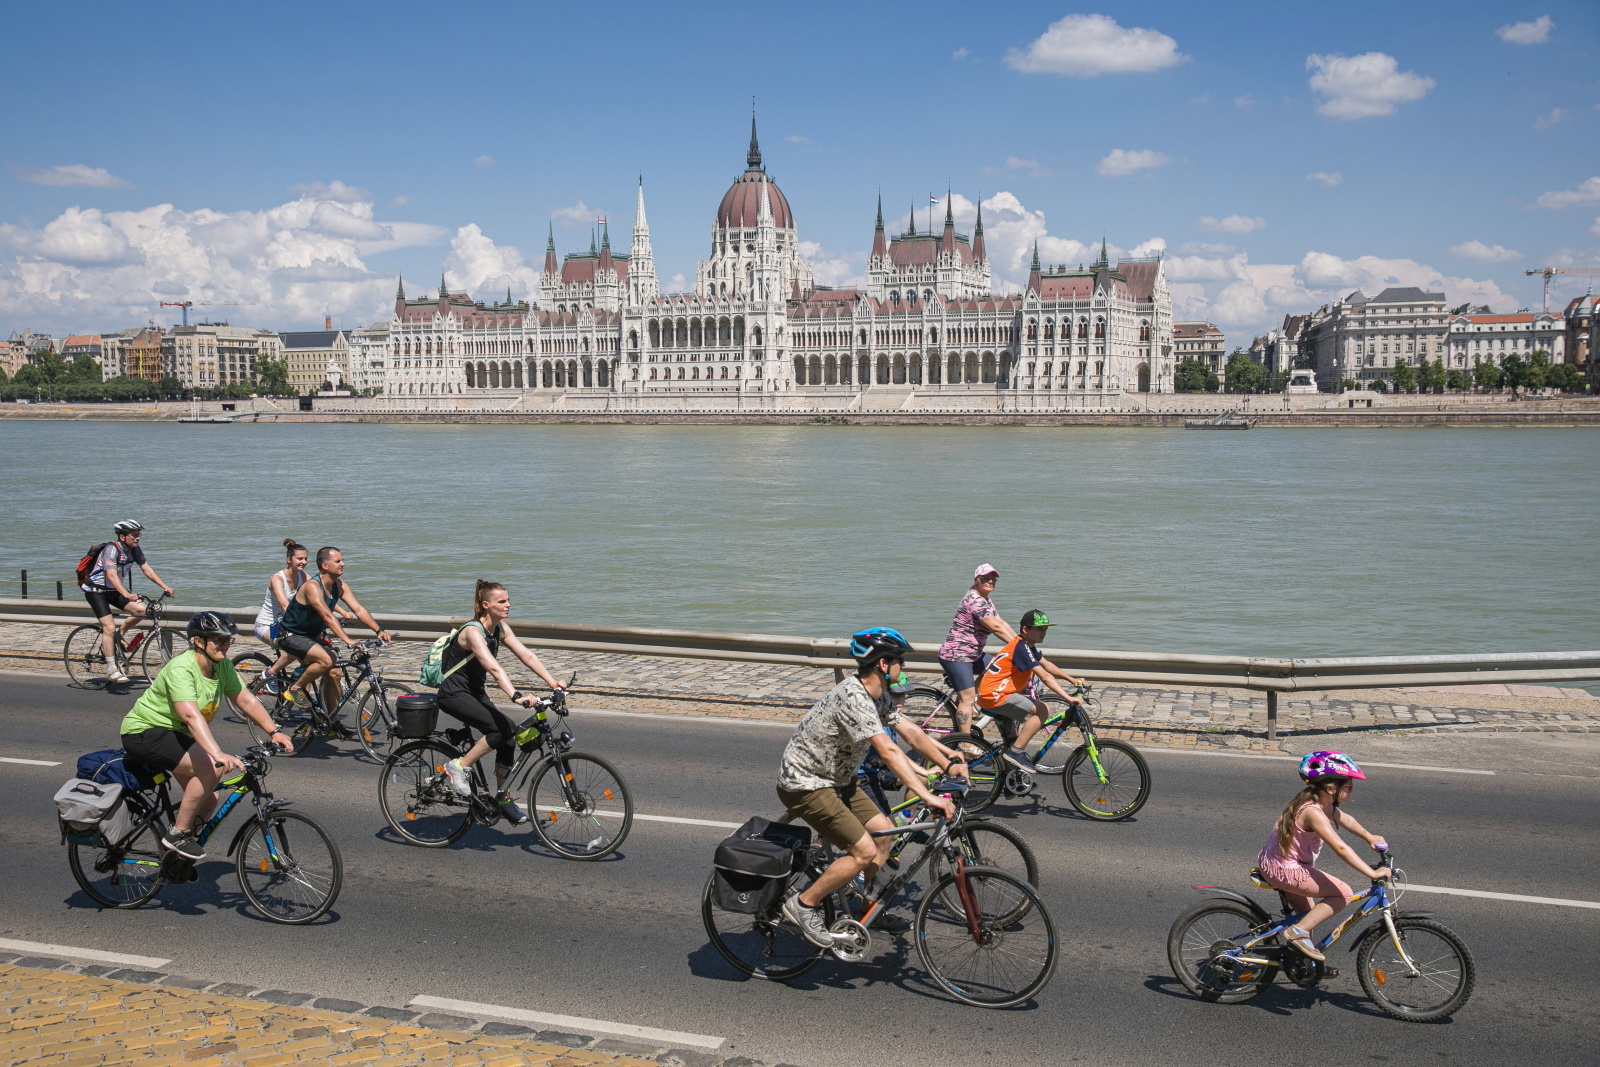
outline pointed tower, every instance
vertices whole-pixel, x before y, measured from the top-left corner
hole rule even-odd
[[[909,214],[909,223],[908,236],[915,236],[917,232],[915,228],[915,205],[913,201]]]
[[[751,136],[747,157],[747,167],[752,170],[764,170],[757,135],[754,107],[752,107]]]
[[[977,215],[972,244],[974,259],[980,263],[986,263],[987,259],[981,212],[981,193],[977,208]]]
[[[641,306],[660,295],[654,266],[641,177],[638,188],[635,220],[628,268],[630,301],[636,306]]]
[[[615,269],[609,241],[609,225],[607,219],[602,225],[602,240],[599,255],[599,271],[611,271]]]
[[[543,270],[551,279],[555,279],[559,274],[559,269],[553,237],[553,224],[547,223],[547,242]]]
[[[403,284],[403,276],[398,281],[395,305],[395,317],[399,318],[403,316],[406,300]]]
[[[439,303],[448,305],[449,296],[445,272],[441,270],[441,279],[438,298]]]
[[[1100,270],[1109,269],[1109,262],[1106,238],[1103,235],[1102,246],[1099,256],[1093,264],[1093,269],[1097,271]]]
[[[751,280],[754,290],[752,297],[758,301],[765,302],[781,299],[780,280],[780,268],[777,250],[777,230],[773,214],[768,182],[764,180],[760,184],[758,205],[756,250]]]
[[[953,199],[947,187],[946,212],[944,222],[944,226],[939,249],[941,256],[956,257],[956,247],[955,230],[953,214]]]
[[[594,228],[591,228],[591,243],[589,251],[589,256],[595,256],[597,253]]]
[[[887,250],[881,202],[881,192],[878,197],[876,221],[871,256],[875,258],[887,255]]]
[[[1042,294],[1042,273],[1037,240],[1034,246],[1028,284],[1028,289],[1035,294]]]

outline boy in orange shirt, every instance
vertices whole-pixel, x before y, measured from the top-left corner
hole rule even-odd
[[[1069,703],[1082,704],[1081,699],[1068,694],[1057,681],[1058,677],[1076,686],[1083,682],[1044,660],[1037,650],[1051,623],[1043,612],[1035,609],[1024,614],[1019,627],[1020,633],[992,660],[979,682],[978,707],[1000,720],[1005,746],[1001,755],[1010,764],[1029,773],[1039,772],[1024,750],[1027,743],[1042,726],[1048,714],[1046,705],[1031,695],[1031,682],[1035,678]]]

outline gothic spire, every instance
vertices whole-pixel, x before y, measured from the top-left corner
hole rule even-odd
[[[1103,234],[1102,247],[1099,256],[1092,267],[1097,270],[1109,268],[1109,262],[1107,244],[1105,236]]]
[[[543,271],[553,279],[559,270],[553,236],[553,224],[547,224],[547,244]]]
[[[981,214],[981,193],[980,193],[977,210],[977,216],[972,243],[973,253],[975,261],[986,261],[986,249]]]
[[[916,235],[915,224],[915,204],[913,201],[909,214],[909,229],[908,234],[912,236]]]
[[[439,289],[439,300],[445,303],[448,299],[448,289],[444,271],[441,271],[441,281]]]
[[[1036,294],[1042,294],[1042,276],[1038,244],[1036,239],[1034,246],[1028,285],[1028,289]]]
[[[750,170],[762,170],[762,160],[757,137],[755,109],[752,102],[751,137],[747,157],[747,164]]]
[[[589,254],[593,255],[597,254],[595,239],[595,233],[593,228],[591,228],[591,245]]]
[[[610,247],[609,238],[609,220],[607,219],[602,221],[602,249],[609,251]]]
[[[403,276],[399,276],[398,282],[396,300],[403,303],[405,300],[405,295],[403,285]]]
[[[945,223],[946,227],[953,227],[954,223],[953,214],[953,199],[950,188],[947,186],[946,210]]]
[[[1041,272],[1041,266],[1039,252],[1038,243],[1036,240],[1033,250],[1031,266],[1031,272],[1036,273]]]
[[[641,174],[639,179],[636,208],[636,217],[634,227],[634,232],[648,234],[648,226],[646,216]]]
[[[877,212],[872,250],[872,256],[876,257],[886,254],[886,247],[880,191],[877,204]]]

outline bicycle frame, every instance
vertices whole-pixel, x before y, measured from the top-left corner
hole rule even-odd
[[[207,822],[196,833],[197,840],[203,845],[246,795],[252,795],[257,816],[263,823],[263,837],[274,862],[281,862],[280,856],[264,817],[280,804],[273,801],[272,794],[261,790],[259,776],[248,770],[235,779],[219,783],[219,788],[232,787]],[[170,776],[160,775],[153,790],[140,792],[150,809],[122,838],[112,844],[113,849],[120,852],[160,820],[175,821],[179,805],[174,804],[169,790]],[[128,859],[124,856],[117,861],[139,866],[165,866],[167,854],[158,859]],[[249,826],[247,822],[236,833],[226,852],[233,855]]]
[[[1033,757],[1037,765],[1075,722],[1083,736],[1085,747],[1099,782],[1104,783],[1109,780],[1101,761],[1092,723],[1086,709],[1079,710],[1071,708],[1057,711],[1042,724],[1041,729],[1055,728]],[[919,725],[931,735],[946,736],[951,732],[927,725],[955,699],[951,692],[940,689],[944,697],[935,708]],[[974,718],[971,728],[974,734],[996,721],[994,716],[985,714]],[[976,767],[992,760],[999,767],[999,756],[997,752],[991,755],[980,757],[973,762]],[[1076,686],[1071,695],[1082,696],[1090,692],[1092,686]],[[1073,712],[1069,721],[1069,710]]]

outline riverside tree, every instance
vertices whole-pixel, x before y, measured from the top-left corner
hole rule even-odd
[[[1261,392],[1265,375],[1262,366],[1240,348],[1236,347],[1229,357],[1225,366],[1226,392],[1244,394]]]
[[[1218,375],[1203,361],[1192,358],[1187,358],[1180,361],[1175,372],[1175,391],[1184,393],[1217,392],[1220,386]]]
[[[1397,392],[1403,392],[1407,393],[1415,391],[1417,384],[1416,376],[1408,362],[1403,357],[1397,359],[1391,372],[1390,377]]]
[[[270,396],[290,396],[295,395],[288,382],[288,365],[286,359],[261,358],[256,364],[257,380],[256,391],[259,395]]]
[[[1491,362],[1485,361],[1477,364],[1474,368],[1472,374],[1477,386],[1487,391],[1492,391],[1500,388],[1504,380],[1504,373],[1501,368]]]

